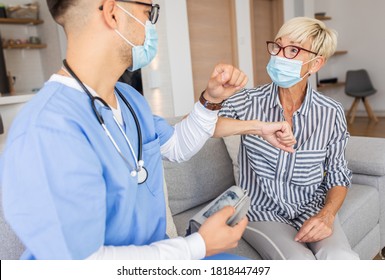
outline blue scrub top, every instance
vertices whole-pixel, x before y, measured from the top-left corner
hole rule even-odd
[[[31,259],[84,259],[96,251],[103,245],[146,245],[165,238],[166,225],[165,204],[163,189],[163,173],[160,148],[173,134],[173,129],[161,117],[153,116],[145,99],[130,86],[120,83],[116,85],[134,109],[140,122],[143,140],[143,157],[149,176],[144,184],[138,185],[137,178],[130,176],[130,167],[124,162],[103,130],[91,108],[89,97],[84,93],[60,83],[49,81],[43,88],[29,103],[24,106],[12,125],[0,163],[0,181],[3,191],[4,214],[8,222],[27,248],[22,258]],[[112,117],[112,112],[100,106],[99,111],[103,117],[107,126],[126,158],[135,166],[135,162],[127,144]],[[123,101],[118,98],[122,113],[125,132],[136,154],[138,150],[137,130],[133,117]]]

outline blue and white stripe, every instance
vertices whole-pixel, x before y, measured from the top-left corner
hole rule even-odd
[[[242,135],[239,157],[240,169],[240,186],[247,190],[251,198],[251,208],[248,215],[250,221],[278,221],[293,225],[298,229],[302,226],[303,222],[320,211],[324,205],[327,191],[335,186],[343,186],[350,187],[352,176],[345,159],[345,148],[349,137],[344,112],[341,104],[313,90],[309,84],[303,105],[293,114],[293,132],[297,142],[294,148],[296,153],[288,153],[273,147],[259,136],[253,135]],[[234,95],[225,102],[219,114],[220,116],[243,120],[249,120],[256,119],[267,122],[273,122],[284,121],[283,111],[279,99],[277,86],[273,84],[268,84],[252,89],[246,89]]]

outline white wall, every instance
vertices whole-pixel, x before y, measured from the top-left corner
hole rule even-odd
[[[167,10],[165,9],[166,1],[164,0],[156,1],[161,7],[159,20],[156,25],[159,38],[158,52],[157,55],[150,65],[142,69],[143,93],[150,105],[154,114],[164,117],[170,117],[175,115],[172,82],[171,67],[169,62],[170,58],[168,44],[168,39],[166,20],[166,16]]]
[[[171,80],[173,92],[174,110],[176,116],[184,115],[190,112],[194,103],[194,94],[192,68],[190,47],[188,23],[186,0],[167,0],[165,7],[165,11],[167,34],[167,40],[170,57]]]
[[[366,68],[374,85],[374,87],[379,91],[368,99],[374,111],[379,115],[385,116],[385,81],[383,77],[385,72],[385,67],[382,47],[385,43],[385,38],[383,35],[383,29],[385,25],[385,18],[383,14],[385,10],[385,1],[379,0],[373,0],[369,2],[362,0],[315,0],[315,11],[320,12],[325,12],[333,19],[324,23],[337,30],[339,34],[338,39],[338,50],[347,50],[348,54],[332,57],[320,74],[320,77],[337,77],[341,81],[345,81],[346,70],[355,69]],[[324,91],[324,94],[329,96],[341,102],[346,110],[352,105],[353,98],[346,96],[344,92],[344,88],[341,87],[337,89]],[[360,104],[359,111],[365,114],[363,105]]]
[[[40,17],[44,20],[44,24],[41,27],[40,34],[42,41],[47,44],[47,48],[40,51],[43,70],[43,79],[44,81],[48,80],[51,75],[59,70],[62,65],[62,61],[58,28],[59,26],[55,23],[50,14],[45,0],[37,0],[40,4]],[[25,0],[22,1],[25,3]]]
[[[190,112],[194,104],[194,92],[192,74],[192,66],[191,62],[189,34],[187,13],[186,0],[160,0],[156,1],[161,6],[159,19],[157,23],[157,29],[159,37],[159,44],[158,53],[151,65],[142,69],[143,84],[144,94],[150,105],[154,113],[165,117],[186,115]]]

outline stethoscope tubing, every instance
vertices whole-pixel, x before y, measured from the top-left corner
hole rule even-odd
[[[93,96],[87,88],[78,77],[71,68],[68,64],[64,58],[63,64],[66,69],[69,73],[78,83],[90,99],[92,109],[99,123],[100,124],[117,151],[123,159],[131,168],[131,176],[137,176],[135,175],[143,169],[145,170],[147,180],[147,172],[144,167],[144,162],[142,156],[142,146],[143,142],[142,138],[141,127],[137,116],[134,110],[131,105],[119,90],[119,89],[115,87],[116,92],[125,104],[130,111],[134,119],[137,130],[137,134],[139,143],[138,148],[138,156],[136,160],[135,154],[132,146],[125,133],[114,115],[113,118],[119,129],[123,135],[125,139],[134,158],[135,162],[136,168],[133,168],[132,166],[124,156],[121,151],[116,142],[107,128],[102,117],[97,110],[95,103],[95,101],[99,101],[104,106],[111,110],[108,104],[101,98],[97,96]],[[144,181],[138,183],[143,183],[145,180]]]

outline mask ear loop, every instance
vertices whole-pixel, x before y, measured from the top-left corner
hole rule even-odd
[[[315,57],[306,62],[302,64],[302,66],[307,64],[321,56],[317,55]],[[312,72],[311,70],[309,71],[305,74],[304,75],[301,79],[301,80],[304,79],[307,75],[310,76],[311,76]]]
[[[127,10],[123,8],[118,4],[115,5],[125,13],[131,17],[145,28],[147,26],[144,24],[137,18],[131,13],[127,11]],[[119,30],[115,29],[114,30],[125,42],[133,47],[135,47],[135,45],[126,38],[123,35]]]
[[[118,4],[116,4],[118,8],[119,8],[125,13],[130,16],[140,24],[144,27],[145,27],[145,24],[144,24],[137,18],[131,13],[127,11],[127,10],[123,8]]]
[[[116,29],[113,30],[126,42],[126,43],[130,45],[134,48],[136,46],[132,43],[126,38]]]
[[[317,55],[316,57],[315,55],[315,57],[311,59],[306,62],[303,63],[302,65],[303,65],[307,64],[316,59],[319,57],[321,57]]]

